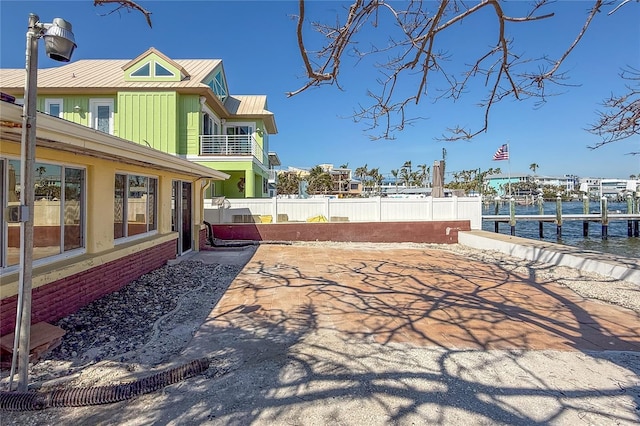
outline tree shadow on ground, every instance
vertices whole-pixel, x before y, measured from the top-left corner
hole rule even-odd
[[[423,250],[366,253],[356,252],[308,265],[309,256],[323,256],[312,248],[281,248],[277,257],[257,256],[241,273],[181,356],[172,361],[179,363],[206,355],[213,364],[206,374],[131,401],[100,407],[58,409],[29,419],[36,425],[40,417],[73,424],[406,424],[438,424],[483,423],[519,425],[592,423],[635,424],[638,420],[640,367],[638,315],[626,310],[621,318],[605,305],[589,302],[544,276],[545,265],[488,264],[439,251]]]

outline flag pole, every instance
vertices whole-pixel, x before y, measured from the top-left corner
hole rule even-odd
[[[507,143],[507,148],[508,156],[507,154],[508,164],[508,170],[509,182],[508,186],[509,190],[509,197],[510,199],[512,194],[511,191],[511,173],[510,160],[511,154],[510,145],[511,144]]]

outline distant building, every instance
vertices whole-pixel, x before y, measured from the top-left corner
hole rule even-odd
[[[363,186],[361,182],[353,178],[352,170],[348,168],[344,168],[334,167],[333,164],[319,164],[318,166],[325,172],[330,175],[333,183],[333,188],[326,195],[339,197],[350,196],[360,196],[363,190]],[[302,179],[306,179],[310,173],[310,168],[304,168],[289,166],[286,171],[280,171],[280,173],[285,173],[296,172]]]
[[[640,180],[603,178],[581,178],[579,187],[580,191],[584,192],[591,198],[598,198],[602,196],[613,199],[625,197],[627,194],[640,191]]]

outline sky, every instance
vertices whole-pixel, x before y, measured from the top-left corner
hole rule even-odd
[[[275,114],[278,133],[269,137],[269,150],[278,153],[283,169],[328,164],[375,168],[385,175],[411,161],[414,169],[420,164],[431,166],[446,153],[447,181],[457,171],[500,167],[503,173],[529,174],[531,163],[538,164],[536,174],[548,176],[577,175],[581,177],[623,178],[640,174],[640,155],[628,155],[640,150],[640,135],[593,150],[589,148],[600,140],[585,130],[596,121],[602,101],[613,94],[624,94],[625,82],[618,76],[624,67],[640,68],[640,2],[630,2],[611,15],[606,14],[614,5],[597,15],[591,28],[563,65],[570,79],[541,107],[532,100],[506,100],[492,108],[488,130],[469,141],[445,142],[438,140],[448,128],[458,125],[478,127],[485,111],[477,105],[487,92],[476,81],[460,101],[427,99],[409,110],[410,117],[421,117],[396,135],[394,140],[372,140],[368,123],[356,122],[351,118],[359,105],[368,105],[367,91],[378,91],[379,70],[373,61],[355,61],[353,54],[345,56],[339,76],[340,88],[334,85],[313,88],[291,97],[285,95],[305,85],[305,73],[296,38],[297,0],[229,1],[138,1],[140,5],[152,12],[153,28],[149,27],[140,13],[109,13],[114,7],[94,7],[92,0],[58,1],[30,1],[0,0],[0,67],[5,68],[25,68],[25,36],[29,13],[36,13],[44,23],[60,17],[72,23],[77,46],[72,59],[133,59],[153,46],[172,59],[222,59],[231,95],[265,94],[268,98],[268,109]],[[571,44],[582,25],[592,1],[560,0],[553,5],[554,18],[506,27],[507,36],[514,39],[514,51],[534,57],[546,55],[555,57]],[[495,18],[485,13],[443,32],[442,47],[451,57],[451,71],[473,61],[473,55],[495,41]],[[344,8],[349,2],[310,0],[306,12],[308,20],[334,22],[339,14],[344,21]],[[361,49],[372,43],[384,43],[393,29],[386,23],[376,28],[368,24],[357,40]],[[509,144],[509,161],[492,161],[493,155],[502,144]],[[51,61],[39,48],[39,68],[60,67],[60,62]],[[399,91],[414,94],[415,80],[400,81]],[[320,38],[306,33],[313,49],[318,49]],[[513,1],[504,6],[519,9],[525,1]],[[439,93],[435,84],[429,94]]]

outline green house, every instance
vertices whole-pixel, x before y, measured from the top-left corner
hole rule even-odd
[[[277,155],[269,150],[269,136],[277,133],[274,114],[267,109],[267,97],[263,95],[230,95],[222,61],[218,59],[171,59],[153,47],[132,60],[78,60],[62,66],[38,70],[38,110],[112,135],[166,152],[228,174],[230,179],[217,182],[208,189],[207,197],[248,198],[269,196],[269,172]],[[13,96],[19,101],[24,95],[25,69],[1,69],[0,74],[0,87],[3,92]]]

